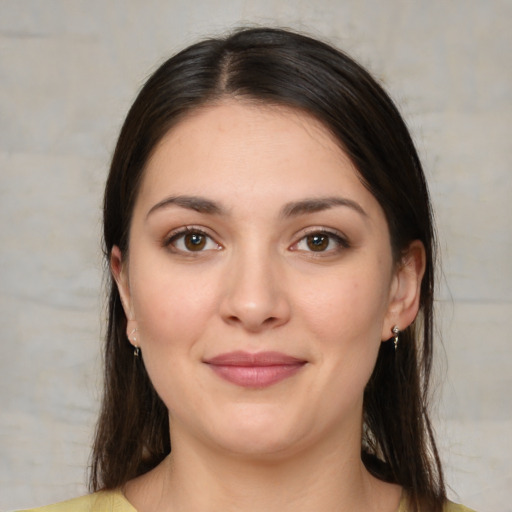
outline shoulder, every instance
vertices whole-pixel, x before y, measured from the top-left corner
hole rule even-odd
[[[443,512],[475,512],[474,510],[459,504],[457,504],[449,500],[446,500],[443,507]],[[408,494],[404,493],[400,502],[399,508],[397,512],[409,512],[413,508],[410,504],[410,499]],[[422,508],[422,512],[425,510],[427,512],[426,509]]]
[[[100,491],[92,494],[51,505],[19,512],[137,512],[118,489],[110,491]]]
[[[444,512],[475,512],[475,511],[462,505],[454,503],[450,501],[448,501],[445,505],[443,511]]]

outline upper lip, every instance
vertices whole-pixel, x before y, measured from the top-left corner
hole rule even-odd
[[[218,366],[245,366],[249,367],[266,366],[295,365],[306,363],[306,360],[298,358],[285,354],[279,352],[271,351],[252,353],[241,351],[232,351],[234,352],[224,353],[204,360],[205,363]]]

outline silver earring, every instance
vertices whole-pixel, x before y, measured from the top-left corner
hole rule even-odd
[[[394,344],[394,349],[396,353],[398,347],[399,337],[400,330],[399,330],[398,326],[395,325],[392,329],[392,333],[394,334],[394,338],[393,342]]]
[[[140,355],[140,347],[136,345],[135,344],[137,340],[136,336],[134,335],[137,331],[137,328],[135,328],[129,333],[131,334],[127,337],[130,341],[130,337],[134,345],[134,355],[135,357],[139,357]]]

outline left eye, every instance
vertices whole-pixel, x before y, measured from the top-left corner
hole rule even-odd
[[[302,251],[322,253],[323,252],[335,251],[341,248],[348,248],[348,243],[344,238],[334,233],[326,232],[314,232],[305,236],[294,245],[293,249]]]
[[[201,231],[193,230],[188,230],[185,232],[181,232],[174,235],[166,243],[181,252],[201,252],[207,250],[217,250],[221,248],[211,237]]]

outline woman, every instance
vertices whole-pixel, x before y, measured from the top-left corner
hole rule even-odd
[[[459,511],[468,509],[447,502],[441,467],[428,416],[428,390],[433,341],[434,237],[428,191],[419,159],[404,123],[391,100],[369,74],[347,56],[325,44],[298,34],[272,29],[251,29],[191,46],[163,64],[147,82],[129,112],[118,141],[106,188],[104,208],[104,248],[112,273],[106,353],[105,393],[94,445],[90,483],[93,494],[44,510],[209,511]]]

